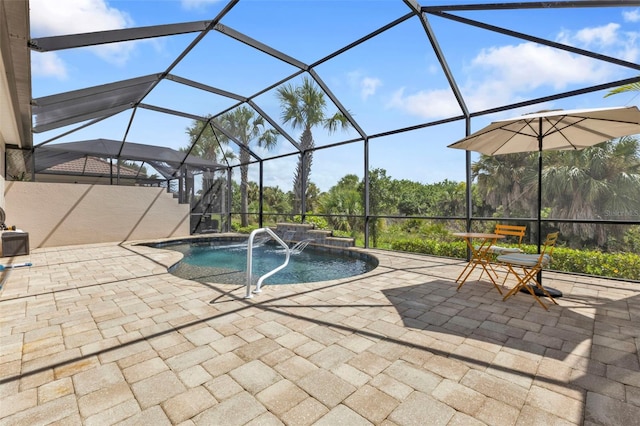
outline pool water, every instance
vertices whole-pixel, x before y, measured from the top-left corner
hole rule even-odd
[[[172,245],[165,245],[161,247],[178,251],[184,254],[184,259],[171,269],[171,273],[180,277],[201,282],[211,282],[227,284],[246,284],[247,250],[246,243],[230,243],[222,244],[212,243],[183,243]],[[358,256],[351,256],[347,253],[333,252],[315,249],[308,245],[301,253],[291,254],[289,264],[283,269],[265,280],[263,284],[285,284],[304,283],[339,279],[363,274],[375,268],[378,264],[373,258],[367,260]],[[270,243],[253,248],[253,283],[257,282],[260,276],[280,266],[285,261],[285,253],[282,247]]]

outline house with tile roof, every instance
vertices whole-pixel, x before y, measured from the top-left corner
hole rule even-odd
[[[116,180],[119,185],[145,185],[150,183],[151,179],[147,178],[146,173],[134,169],[126,165],[122,165],[99,158],[90,156],[86,156],[81,158],[73,159],[69,161],[57,164],[40,171],[36,175],[36,181],[41,182],[74,183],[97,184],[116,184]]]

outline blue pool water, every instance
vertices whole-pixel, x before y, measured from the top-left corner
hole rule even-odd
[[[164,244],[160,247],[178,251],[184,254],[184,259],[171,269],[172,274],[188,279],[203,282],[210,282],[232,284],[246,284],[247,251],[246,242],[239,241],[231,242],[198,242],[171,244]],[[358,253],[328,251],[315,249],[310,244],[301,253],[291,254],[288,266],[265,280],[263,284],[286,284],[314,282],[344,278],[359,275],[374,269],[378,262],[372,257],[368,258]],[[259,277],[281,265],[286,260],[283,248],[274,244],[269,243],[253,248],[253,283],[257,282]]]

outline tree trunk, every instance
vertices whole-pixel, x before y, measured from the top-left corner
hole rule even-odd
[[[241,150],[240,155],[240,163],[245,165],[240,166],[241,178],[240,186],[241,204],[241,227],[247,227],[248,225],[248,164],[246,164],[249,160],[248,155],[245,150]]]
[[[302,208],[303,204],[302,201],[306,194],[309,181],[313,152],[308,150],[314,148],[314,143],[312,134],[310,128],[306,127],[302,135],[300,146],[302,153],[299,157],[295,173],[293,189],[294,193],[294,213],[303,214]]]

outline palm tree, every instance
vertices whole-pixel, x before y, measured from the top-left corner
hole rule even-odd
[[[574,219],[602,218],[629,219],[640,209],[640,199],[637,192],[640,187],[640,141],[634,137],[628,136],[620,139],[616,142],[610,141],[579,151],[566,151],[550,153],[543,177],[547,189],[544,194],[546,204],[550,206],[552,217]],[[575,223],[560,225],[560,230],[567,234],[572,233],[579,239],[573,243],[577,245],[583,239],[595,240],[598,245],[605,245],[608,239],[614,237],[621,237],[624,232],[624,227],[615,227],[590,223]]]
[[[286,206],[288,202],[286,194],[277,186],[273,187],[267,186],[263,188],[264,205],[265,211],[269,213],[285,213],[287,210]]]
[[[224,148],[228,146],[228,140],[216,137],[208,123],[197,120],[195,120],[191,126],[187,128],[186,132],[189,136],[190,143],[189,146],[195,144],[191,150],[190,154],[201,158],[216,162],[221,162],[225,160],[234,158],[235,154],[231,150],[224,151]],[[187,152],[189,147],[185,148],[180,148],[180,151]],[[210,119],[211,115],[205,118]],[[199,139],[196,138],[200,135]]]
[[[213,131],[208,121],[205,122],[196,120],[186,129],[190,142],[188,147],[180,148],[181,152],[188,152],[192,155],[208,160],[219,163],[227,163],[235,158],[234,152],[228,148],[228,140],[224,138],[219,138]],[[216,192],[224,192],[226,179],[217,179],[219,184],[217,190],[213,191],[216,183],[213,172],[207,170],[203,175],[202,188],[200,191],[200,206],[193,209],[201,208],[205,212],[213,204],[216,197]],[[220,210],[225,211],[225,199],[223,195],[220,200]],[[212,115],[206,117],[209,121]]]
[[[388,176],[386,170],[381,168],[376,168],[369,171],[369,200],[370,214],[374,216],[377,215],[384,215],[390,212],[394,213],[397,209],[399,195],[397,192],[393,180]],[[378,247],[378,238],[382,231],[386,223],[383,218],[374,218],[369,225],[372,239],[373,247]],[[365,193],[364,181],[360,183],[359,190],[363,197]],[[363,198],[363,206],[365,201]]]
[[[472,177],[477,180],[478,191],[487,204],[502,210],[502,215],[507,218],[512,216],[530,212],[530,206],[535,206],[535,190],[536,180],[534,163],[530,153],[518,153],[496,156],[482,155],[472,166]]]
[[[258,146],[270,150],[277,144],[278,133],[272,129],[266,129],[264,118],[251,109],[245,106],[241,106],[220,116],[215,122],[242,145],[239,156],[241,177],[240,181],[241,205],[241,226],[244,227],[248,226],[248,211],[249,207],[248,196],[248,166],[251,159],[248,148],[253,141]],[[224,135],[222,137],[228,142],[228,138]]]
[[[604,97],[608,97],[617,94],[628,92],[640,92],[640,82],[633,82],[635,83],[630,83],[610,90]]]
[[[353,236],[357,230],[357,225],[360,219],[356,216],[361,216],[363,212],[362,195],[359,190],[360,180],[355,174],[347,174],[342,179],[326,193],[321,196],[319,202],[319,213],[334,215],[327,219],[334,229],[347,232],[351,232]]]
[[[305,206],[307,211],[316,211],[318,205],[318,201],[321,194],[321,190],[316,184],[312,182],[308,182],[307,186],[306,197],[306,204]]]
[[[305,76],[301,86],[295,87],[290,84],[278,88],[277,95],[281,105],[283,122],[290,124],[293,129],[303,129],[300,139],[300,154],[295,172],[293,190],[295,197],[294,205],[295,211],[302,213],[303,197],[306,197],[312,161],[314,142],[312,131],[313,126],[321,125],[330,133],[336,131],[339,126],[344,130],[350,126],[348,119],[339,111],[329,117],[325,114],[326,102],[324,93],[311,78]]]

